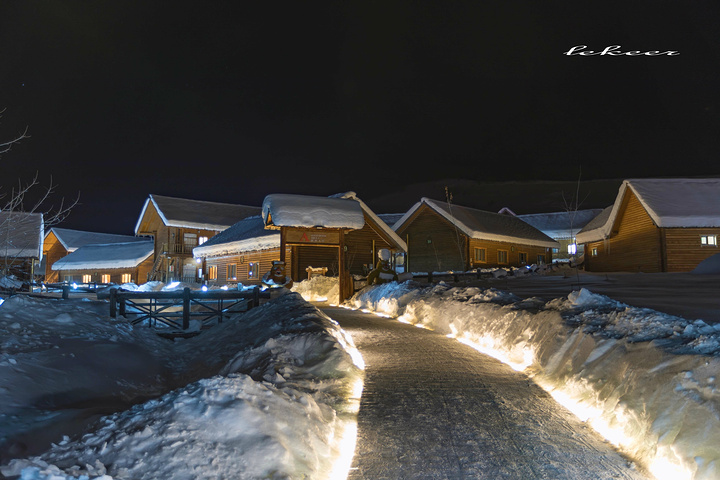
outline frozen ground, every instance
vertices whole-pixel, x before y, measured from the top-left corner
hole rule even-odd
[[[720,325],[711,325],[701,320],[689,320],[648,309],[634,307],[584,289],[548,301],[537,297],[524,298],[502,290],[441,284],[431,286],[408,282],[367,288],[349,302],[355,307],[383,313],[403,321],[448,335],[498,359],[525,373],[537,384],[660,479],[720,479],[720,394],[717,389],[717,374],[720,369]]]

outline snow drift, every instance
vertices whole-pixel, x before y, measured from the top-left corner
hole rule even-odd
[[[173,342],[156,337],[150,330],[107,318],[107,303],[77,300],[61,301],[13,297],[0,306],[0,389],[0,445],[5,456],[0,471],[3,475],[32,479],[64,480],[72,478],[133,479],[156,478],[192,479],[207,478],[331,478],[342,458],[349,449],[342,442],[355,440],[354,425],[363,371],[354,364],[352,343],[335,322],[294,293],[279,291],[279,297],[191,338]],[[57,433],[72,429],[81,413],[102,404],[115,407],[115,413],[82,417],[91,425],[84,434],[42,439],[39,430]],[[44,439],[48,445],[23,444]]]
[[[562,403],[660,479],[720,479],[720,398],[716,376],[720,368],[720,325],[711,326],[701,320],[691,321],[647,309],[635,308],[583,289],[549,302],[534,298],[523,299],[502,291],[472,287],[428,286],[406,281],[366,288],[348,302],[350,306],[378,312],[452,336],[525,372]]]

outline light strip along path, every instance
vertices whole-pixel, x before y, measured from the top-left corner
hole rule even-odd
[[[649,479],[609,444],[524,375],[494,359],[443,335],[370,314],[338,307],[320,307],[324,312],[339,323],[353,338],[366,363],[366,375],[359,413],[357,446],[349,479],[395,480],[404,479],[545,479],[559,480]]]

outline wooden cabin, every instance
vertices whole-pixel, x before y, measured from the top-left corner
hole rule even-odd
[[[531,225],[559,243],[559,248],[552,249],[552,261],[561,261],[581,257],[584,253],[583,245],[577,243],[576,238],[577,233],[593,219],[603,211],[603,209],[587,209],[583,210],[571,210],[567,211],[532,214],[517,215],[518,218]]]
[[[177,198],[151,194],[145,202],[135,228],[135,234],[139,236],[151,236],[154,240],[154,263],[147,280],[156,280],[164,282],[181,281],[192,283],[199,281],[200,266],[193,257],[193,249],[244,218],[260,214],[260,208],[256,207]]]
[[[147,241],[147,238],[124,235],[83,231],[54,227],[45,233],[43,245],[44,270],[45,282],[49,283],[53,283],[62,281],[58,275],[58,271],[52,270],[54,263],[85,245],[100,244],[123,243],[137,241]]]
[[[43,249],[43,236],[44,222],[42,213],[9,212],[0,212],[0,277],[14,276],[19,282],[28,282],[33,280],[36,273],[35,271],[42,259]]]
[[[718,243],[720,236],[720,179],[637,179],[625,180],[620,187],[615,202],[578,233],[577,240],[585,245],[584,267],[587,271],[604,272],[691,272],[701,261],[719,252]]]
[[[393,227],[396,233],[407,242],[408,250],[408,272],[466,271],[478,268],[513,267],[551,262],[552,248],[559,248],[559,243],[515,216],[489,212],[446,203],[422,197]]]
[[[111,283],[120,284],[131,283],[140,284],[145,283],[153,264],[154,244],[152,240],[146,239],[142,241],[134,241],[121,243],[99,244],[84,245],[66,256],[54,262],[52,266],[53,271],[57,273],[59,280],[67,283],[98,284],[107,284]]]
[[[209,285],[225,285],[234,286],[238,284],[249,285],[259,285],[262,278],[271,268],[272,262],[280,259],[280,232],[272,230],[267,230],[261,216],[257,215],[242,220],[221,232],[193,250],[194,255],[201,265],[202,280]],[[286,258],[290,258],[291,252],[287,251]]]

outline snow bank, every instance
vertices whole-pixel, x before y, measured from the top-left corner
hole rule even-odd
[[[444,284],[428,286],[405,282],[366,288],[347,302],[350,306],[387,314],[409,323],[433,329],[458,339],[527,373],[537,383],[630,456],[648,468],[658,479],[720,479],[720,394],[717,388],[717,373],[720,369],[720,326],[711,326],[700,320],[691,321],[647,309],[635,308],[583,289],[563,298],[547,302],[537,298],[522,299],[493,289],[485,290],[474,287],[451,288]]]
[[[291,290],[300,294],[306,301],[313,302],[327,302],[333,304],[339,304],[339,282],[337,277],[317,276],[313,278],[294,283]]]
[[[290,291],[190,339],[171,342],[122,321],[109,321],[106,302],[57,301],[13,297],[0,306],[0,390],[0,438],[1,454],[25,446],[29,458],[16,458],[0,466],[1,474],[29,479],[63,480],[77,477],[109,479],[173,478],[181,479],[224,478],[332,478],[338,468],[347,472],[355,438],[355,422],[362,382],[361,364],[351,341],[334,321]],[[20,444],[38,438],[38,421],[54,432],[69,429],[74,417],[58,425],[57,414],[114,399],[125,400],[127,395],[135,395],[135,404],[103,417],[83,434],[47,439],[49,445],[34,453],[40,446]],[[150,394],[157,398],[143,402]]]

